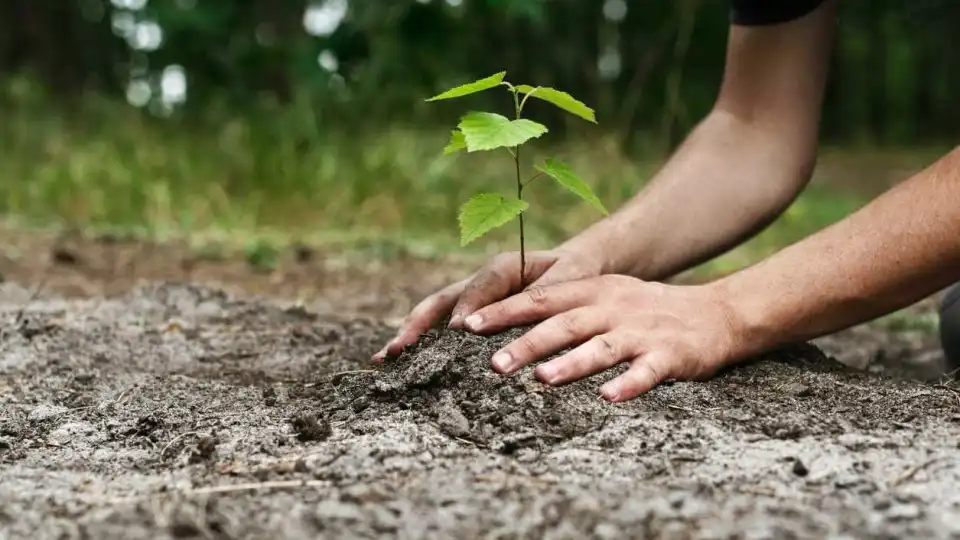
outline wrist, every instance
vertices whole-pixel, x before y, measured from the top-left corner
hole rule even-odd
[[[741,271],[704,285],[719,304],[724,313],[730,338],[729,362],[733,362],[768,351],[782,345],[782,335],[776,331],[777,325],[776,318],[772,312],[770,303],[775,296],[763,294],[764,289],[755,282],[750,287],[749,278],[745,279]]]
[[[631,275],[633,271],[633,249],[624,239],[624,235],[617,231],[617,226],[612,216],[595,224],[558,246],[556,250],[574,254],[581,258],[589,260],[594,264],[600,275],[611,274],[618,274]]]

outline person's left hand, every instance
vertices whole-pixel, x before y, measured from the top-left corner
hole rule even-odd
[[[602,396],[611,401],[629,400],[668,380],[700,380],[711,376],[739,355],[741,337],[727,300],[710,285],[677,286],[646,282],[628,276],[605,275],[598,277],[533,288],[478,310],[464,321],[467,329],[480,335],[539,321],[544,321],[496,353],[492,359],[494,370],[504,374],[510,374],[531,363],[573,346],[578,347],[534,369],[536,377],[546,384],[558,385],[581,379],[626,361],[632,366],[620,376],[605,383],[601,389]]]

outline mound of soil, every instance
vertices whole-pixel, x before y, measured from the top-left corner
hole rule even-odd
[[[415,411],[421,420],[435,424],[442,432],[503,454],[510,454],[522,447],[540,447],[569,439],[599,428],[610,413],[610,409],[596,400],[597,392],[594,381],[581,381],[557,390],[544,385],[533,377],[529,368],[516,377],[505,377],[491,370],[489,359],[497,349],[522,334],[521,328],[491,337],[483,337],[459,330],[431,331],[396,359],[388,361],[382,370],[339,381],[341,391],[332,396],[328,411],[334,421],[353,421],[358,418],[375,421],[402,410]]]
[[[960,538],[960,391],[952,385],[897,378],[839,364],[808,343],[791,347],[728,370],[710,381],[668,383],[631,402],[613,405],[598,398],[598,388],[615,370],[555,389],[537,382],[530,367],[505,378],[490,370],[489,355],[522,330],[485,337],[447,330],[426,335],[399,358],[375,367],[367,359],[394,331],[378,321],[340,318],[268,299],[241,298],[203,287],[171,284],[147,285],[115,297],[79,300],[39,297],[9,282],[0,288],[0,538],[510,538]],[[873,346],[888,337],[875,331],[830,344],[839,350]]]

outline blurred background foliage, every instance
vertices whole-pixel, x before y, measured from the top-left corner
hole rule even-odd
[[[485,156],[441,157],[449,129],[466,107],[507,110],[507,94],[489,92],[445,105],[424,103],[423,98],[454,85],[506,69],[510,81],[553,86],[571,93],[597,109],[598,127],[567,116],[545,104],[531,104],[531,114],[552,128],[538,148],[562,153],[612,207],[635,193],[712,104],[723,69],[729,4],[711,0],[276,0],[5,0],[0,8],[0,211],[19,218],[91,226],[144,227],[150,231],[217,230],[224,234],[278,229],[285,235],[312,235],[328,239],[422,239],[431,250],[456,247],[456,206],[477,189],[509,189],[508,162]],[[955,143],[960,124],[957,20],[960,3],[947,0],[843,0],[822,129],[827,164],[818,174],[821,178],[776,225],[751,244],[761,254],[844,216],[870,195],[934,158],[938,149]],[[533,195],[533,239],[547,245],[579,229],[595,217],[571,198],[548,189]]]

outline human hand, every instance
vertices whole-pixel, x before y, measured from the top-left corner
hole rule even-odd
[[[396,336],[386,346],[373,356],[373,361],[381,361],[388,356],[398,356],[404,347],[415,342],[418,337],[447,316],[451,315],[450,328],[461,328],[464,318],[479,309],[521,291],[519,251],[497,255],[483,268],[468,278],[450,285],[421,301],[404,320]],[[573,280],[599,276],[603,267],[600,262],[588,256],[561,249],[530,252],[526,254],[526,272],[525,277],[529,287],[541,287]]]
[[[740,354],[743,334],[724,295],[708,285],[678,286],[647,282],[627,276],[606,275],[554,285],[533,287],[522,293],[480,309],[465,319],[465,328],[481,335],[542,320],[538,325],[497,352],[492,359],[494,370],[509,375],[524,366],[572,346],[576,348],[535,368],[535,376],[545,384],[558,385],[581,379],[624,362],[632,364],[628,371],[602,385],[601,394],[610,401],[629,400],[668,380],[691,380],[708,378]]]

